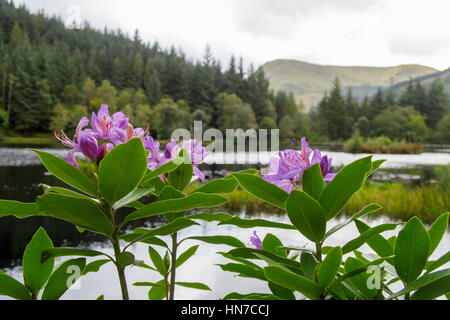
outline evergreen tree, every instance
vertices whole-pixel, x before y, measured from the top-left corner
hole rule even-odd
[[[442,119],[447,109],[447,98],[445,93],[443,84],[439,77],[433,81],[427,97],[427,113],[426,124],[431,128],[435,128],[436,124]]]

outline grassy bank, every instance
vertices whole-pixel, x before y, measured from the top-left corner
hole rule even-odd
[[[418,187],[411,187],[403,185],[399,183],[385,184],[375,184],[368,182],[363,188],[354,195],[346,206],[345,211],[350,215],[355,213],[365,206],[371,203],[375,203],[380,205],[384,208],[374,215],[384,215],[396,219],[405,221],[414,216],[417,216],[426,223],[431,223],[442,213],[450,210],[450,188],[440,188],[438,185]],[[239,211],[244,209],[249,213],[266,212],[281,213],[282,211],[250,195],[245,191],[241,189],[237,189],[227,197],[231,200],[222,206],[222,210]]]
[[[395,142],[391,141],[388,137],[366,138],[362,137],[356,134],[348,140],[347,140],[343,147],[343,151],[351,153],[366,153],[389,154],[419,154],[423,151],[421,143],[410,143],[402,141],[400,142]]]

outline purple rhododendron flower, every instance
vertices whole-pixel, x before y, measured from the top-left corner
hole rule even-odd
[[[104,141],[110,141],[116,145],[128,141],[129,139],[127,132],[128,126],[128,118],[121,112],[117,112],[111,116],[109,114],[108,105],[103,104],[99,110],[97,115],[93,111],[91,121],[93,133],[96,139],[100,139]]]
[[[319,150],[316,149],[311,160],[309,159],[312,152],[307,143],[305,138],[301,138],[301,148],[300,152],[290,149],[286,150],[283,152],[279,152],[278,157],[273,157],[270,159],[268,167],[269,173],[262,176],[265,180],[282,188],[287,192],[290,193],[296,182],[307,168],[314,164],[319,162],[323,176],[325,181],[331,181],[336,174],[329,173],[331,166],[331,157],[329,160],[326,155],[322,157]]]
[[[70,140],[65,133],[61,130],[61,134],[59,137],[56,130],[55,130],[54,134],[57,139],[64,145],[73,149],[69,151],[69,152],[64,159],[65,160],[77,168],[79,168],[78,164],[76,161],[75,156],[75,152],[76,152],[80,151],[79,138],[80,134],[84,131],[81,130],[88,125],[89,121],[86,117],[82,117],[79,122],[77,126],[75,134],[73,138],[73,140]]]
[[[314,153],[312,158],[311,165],[318,163],[319,163],[324,181],[330,182],[336,175],[336,173],[329,173],[329,172],[331,168],[331,164],[332,158],[328,158],[327,155],[322,156],[320,151],[317,149],[315,149]]]
[[[250,237],[250,241],[252,244],[256,249],[261,249],[262,247],[262,241],[257,234],[255,230],[253,233],[253,236]]]
[[[197,166],[202,163],[205,158],[209,155],[209,152],[206,152],[206,148],[199,144],[196,145],[196,140],[191,139],[182,143],[181,148],[175,140],[171,140],[166,146],[164,154],[164,159],[172,159],[178,156],[179,152],[183,149],[187,151],[190,157],[191,162],[193,166],[193,170],[194,174],[203,181],[205,178],[204,174],[199,170]]]
[[[160,143],[154,141],[152,137],[153,136],[148,136],[143,140],[145,149],[149,151],[148,164],[148,168],[153,171],[154,170],[163,164],[167,162],[167,159],[163,156],[160,155]]]

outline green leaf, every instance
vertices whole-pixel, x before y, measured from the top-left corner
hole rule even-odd
[[[319,201],[324,213],[325,219],[328,221],[334,217],[343,209],[345,205],[355,192],[357,192],[361,187],[366,177],[366,174],[371,170],[372,166],[371,156],[369,156],[355,161],[341,169],[333,179],[325,188]]]
[[[450,292],[450,275],[446,275],[448,276],[443,277],[432,282],[420,288],[411,296],[410,300],[432,300],[442,296],[449,292]]]
[[[276,284],[272,282],[268,282],[269,289],[273,292],[274,295],[283,300],[296,300],[295,296],[292,290],[287,289]]]
[[[381,257],[385,257],[390,256],[394,254],[394,249],[392,245],[384,237],[378,234],[368,239],[366,243]],[[371,229],[369,226],[360,220],[356,220],[355,223],[359,233],[361,234]],[[393,259],[387,259],[386,261],[393,265],[394,264]]]
[[[124,220],[125,223],[130,221],[170,212],[180,212],[195,209],[213,207],[221,205],[229,201],[228,199],[222,196],[215,194],[210,194],[197,193],[178,199],[161,200],[149,204],[128,215]]]
[[[38,185],[41,186],[44,188],[44,192],[47,193],[53,193],[75,197],[87,199],[90,199],[98,202],[98,200],[94,198],[87,196],[84,195],[75,191],[60,187],[51,187],[47,185],[42,184]]]
[[[353,239],[345,244],[342,249],[343,254],[345,254],[357,249],[360,247],[369,240],[373,238],[375,235],[379,234],[388,230],[393,230],[397,227],[398,223],[391,223],[389,224],[382,224],[374,227],[360,234],[360,236],[354,239]],[[355,220],[355,224],[357,220]]]
[[[293,260],[279,256],[261,249],[245,248],[238,248],[231,250],[227,253],[234,257],[249,259],[263,259],[259,256],[263,256],[273,261],[274,262],[296,270],[298,271],[302,271],[302,267],[300,263],[294,260]]]
[[[262,219],[242,219],[239,217],[235,216],[230,219],[225,219],[217,224],[220,225],[232,225],[236,226],[240,228],[249,228],[262,227],[271,228],[290,229],[294,230],[296,229],[293,225]]]
[[[358,219],[370,213],[377,211],[382,208],[382,207],[376,204],[369,204],[357,213],[352,216],[348,221],[336,225],[332,228],[325,234],[325,238],[327,238],[333,234],[349,224],[357,219]]]
[[[0,217],[9,216],[11,215],[21,219],[26,218],[31,216],[35,216],[39,215],[38,209],[36,203],[24,203],[16,201],[6,200],[0,200]]]
[[[158,252],[150,246],[148,247],[149,255],[149,256],[153,264],[159,273],[163,276],[165,276],[166,272],[167,272],[164,261]]]
[[[196,219],[205,221],[210,222],[216,221],[220,222],[232,219],[234,217],[233,216],[227,213],[221,212],[217,213],[200,213],[187,216],[185,217],[191,219]]]
[[[181,191],[188,185],[192,178],[193,174],[193,168],[189,154],[187,150],[183,149],[179,152],[179,158],[182,162],[176,169],[170,172],[168,176],[170,184],[175,188]]]
[[[376,160],[372,162],[372,167],[370,171],[368,172],[366,177],[368,177],[380,168],[380,167],[386,160],[387,159],[383,159],[379,160]]]
[[[317,259],[316,259],[312,253],[304,251],[302,251],[300,257],[300,261],[303,268],[304,274],[311,280],[312,280],[314,276],[314,272],[318,263]]]
[[[428,285],[442,278],[447,277],[450,275],[450,268],[442,270],[441,270],[431,273],[424,274],[423,276],[411,282],[404,288],[388,297],[387,300],[393,299],[419,289]]]
[[[435,261],[429,261],[426,266],[427,273],[433,271],[438,268],[444,265],[449,262],[450,262],[450,251],[448,251],[448,252]]]
[[[41,260],[42,261],[46,261],[50,258],[55,257],[72,256],[76,256],[93,257],[101,255],[105,255],[105,254],[99,251],[89,249],[67,248],[50,248],[42,251]]]
[[[286,210],[289,218],[292,223],[305,237],[314,242],[320,242],[323,238],[325,234],[326,224],[322,209],[317,201],[303,191],[293,190],[286,201]]]
[[[82,274],[82,275],[86,275],[87,273],[94,272],[98,272],[101,267],[102,266],[107,263],[112,261],[109,259],[100,259],[87,264]]]
[[[24,252],[22,261],[23,267],[23,273],[25,285],[28,288],[33,292],[38,292],[45,284],[48,280],[53,270],[54,264],[54,259],[49,259],[45,262],[41,262],[41,256],[43,251],[50,248],[53,248],[53,244],[48,235],[41,226],[36,232],[26,247]]]
[[[79,258],[66,261],[59,266],[53,273],[44,289],[41,299],[44,300],[58,300],[78,279],[82,274],[86,265],[86,258]]]
[[[152,193],[156,195],[159,195],[162,190],[166,187],[166,185],[159,177],[155,177],[157,178],[154,178],[144,184],[140,184],[144,187],[151,187],[155,188],[155,189]]]
[[[236,188],[238,184],[236,180],[234,178],[226,177],[227,178],[217,179],[213,180],[203,185],[197,189],[192,192],[193,193],[197,192],[208,193],[232,193]]]
[[[292,272],[277,266],[269,266],[264,268],[264,272],[265,276],[268,280],[285,288],[295,291],[299,292],[305,296],[311,299],[318,299],[322,292],[321,288],[314,282],[304,277],[298,275]]]
[[[117,262],[124,267],[131,265],[135,263],[135,258],[134,254],[130,252],[124,251],[119,254],[117,258]]]
[[[260,177],[252,174],[246,173],[235,173],[231,175],[237,179],[237,180],[241,187],[249,193],[262,200],[270,204],[278,207],[284,209],[285,207],[285,203],[289,195],[283,190],[273,184],[266,181]]]
[[[232,292],[224,297],[223,300],[278,300],[280,299],[276,296],[271,294],[259,293],[241,294],[234,292]]]
[[[238,263],[230,263],[223,265],[219,264],[218,266],[224,271],[238,273],[239,276],[243,277],[259,279],[259,280],[266,281],[266,279],[263,271],[260,267],[259,269],[246,265]]]
[[[394,264],[395,270],[402,281],[409,283],[417,279],[420,275],[427,261],[428,255],[430,248],[430,238],[426,229],[417,217],[412,217],[399,233],[395,244],[394,253],[395,253]]]
[[[145,150],[141,138],[132,138],[129,142],[118,145],[111,150],[100,163],[98,173],[99,189],[100,193],[105,200],[112,204],[124,197],[134,190],[139,184],[143,177],[147,168],[147,159]]]
[[[283,257],[287,257],[287,254],[286,249],[280,249],[283,247],[283,243],[274,235],[270,233],[267,233],[262,242],[262,249],[266,251],[270,252]]]
[[[355,274],[349,278],[348,276],[348,281],[356,288],[356,292],[358,296],[362,299],[370,299],[376,296],[378,292],[378,288],[369,289],[367,285],[368,279],[370,275],[366,272],[369,265],[359,260],[352,257],[349,257],[345,262],[344,266],[346,274]]]
[[[160,280],[149,290],[148,295],[149,300],[162,300],[166,297],[165,284],[164,280]]]
[[[302,188],[304,192],[305,192],[313,198],[320,201],[320,197],[325,187],[323,178],[319,163],[316,163],[305,170],[302,176]]]
[[[176,282],[176,285],[185,287],[195,289],[201,290],[205,290],[212,291],[208,286],[202,283],[196,282]]]
[[[133,233],[121,236],[120,238],[131,243],[130,244],[137,242],[144,242],[156,236],[162,236],[169,235],[185,228],[195,225],[199,225],[199,224],[189,219],[181,217],[167,224],[157,228],[153,229],[135,229]]]
[[[321,264],[318,271],[318,282],[322,288],[327,288],[329,285],[335,278],[339,268],[342,262],[342,249],[339,247],[335,247],[329,252],[324,260]]]
[[[158,198],[158,201],[173,199],[177,199],[185,197],[185,195],[181,192],[171,186],[166,186],[161,192]],[[182,217],[184,214],[184,212],[168,212],[170,213],[165,213],[164,216],[169,223],[179,217]]]
[[[180,254],[176,260],[176,266],[177,268],[187,261],[187,260],[195,254],[199,246],[200,245],[195,245],[189,248],[181,254]]]
[[[245,244],[235,237],[222,235],[217,235],[213,236],[197,236],[189,237],[182,240],[196,240],[212,244],[221,244],[230,246],[238,248],[239,247],[246,247]]]
[[[31,300],[31,296],[30,293],[24,285],[12,277],[8,275],[4,272],[0,270],[0,295],[5,295],[18,300]]]
[[[58,219],[64,220],[91,231],[103,234],[110,235],[113,233],[114,227],[110,221],[96,203],[88,199],[85,199],[54,194],[45,194],[37,198],[37,204],[40,212]]]
[[[431,255],[435,250],[438,246],[444,235],[447,229],[449,217],[449,212],[442,214],[432,225],[429,231],[428,232],[430,239],[430,249],[428,255],[431,256]]]
[[[36,150],[32,150],[38,155],[42,162],[49,172],[64,182],[79,190],[95,197],[99,195],[96,187],[87,176],[86,176],[79,170],[64,160],[58,157],[46,152]]]
[[[154,179],[154,178],[158,178],[160,176],[170,172],[174,170],[179,166],[182,161],[182,158],[176,157],[171,161],[162,165],[159,167],[152,171],[147,169],[146,173],[143,178],[141,182],[142,185],[147,183]]]
[[[126,206],[140,199],[155,190],[155,188],[153,187],[144,187],[142,188],[137,188],[121,199],[116,202],[113,207],[113,209],[118,209],[122,207]],[[137,206],[141,207],[141,204]]]
[[[95,299],[97,300],[104,300],[104,295],[103,294],[101,295],[100,296]]]

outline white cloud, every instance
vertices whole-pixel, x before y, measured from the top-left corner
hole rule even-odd
[[[318,0],[314,1],[294,0],[192,0],[139,1],[101,0],[92,1],[81,0],[16,0],[16,3],[24,3],[34,11],[42,7],[50,14],[62,15],[64,20],[67,16],[67,10],[70,5],[78,5],[81,11],[81,18],[97,28],[102,28],[106,25],[110,29],[120,28],[132,35],[135,29],[139,29],[143,39],[152,42],[157,40],[165,47],[172,45],[182,48],[189,56],[200,60],[207,42],[211,45],[214,55],[226,65],[231,54],[242,56],[249,62],[259,64],[278,58],[295,58],[323,64],[384,66],[408,63],[418,63],[442,69],[449,67],[450,45],[450,20],[447,16],[450,8],[450,1],[429,0],[425,2],[417,0],[340,0]]]

